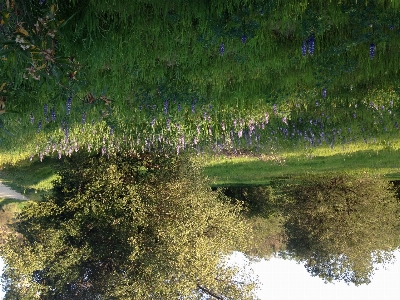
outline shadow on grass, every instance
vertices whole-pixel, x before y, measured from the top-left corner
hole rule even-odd
[[[57,178],[56,173],[58,168],[62,162],[54,157],[45,157],[42,162],[25,160],[18,163],[16,165],[4,167],[0,173],[0,177],[3,183],[12,189],[22,194],[31,200],[37,201],[42,199],[42,196],[48,194],[52,188],[52,181]]]
[[[247,160],[242,158],[240,160],[228,159],[205,166],[204,172],[211,180],[213,186],[232,186],[255,185],[269,185],[272,179],[287,178],[293,175],[305,173],[346,172],[356,174],[371,173],[383,176],[389,180],[393,180],[400,179],[400,151],[396,151],[392,149],[384,149],[377,151],[370,151],[370,150],[324,156],[301,155],[287,157],[283,163],[278,163],[271,161],[264,161],[251,158]]]

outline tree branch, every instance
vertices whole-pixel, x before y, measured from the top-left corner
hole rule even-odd
[[[199,284],[197,284],[198,289],[199,289],[203,292],[219,300],[224,300],[224,298],[223,297],[218,295],[214,292],[213,291],[208,289],[204,287]]]

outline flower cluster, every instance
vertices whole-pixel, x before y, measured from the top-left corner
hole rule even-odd
[[[371,43],[370,46],[370,51],[369,55],[372,60],[375,56],[376,45],[373,43]]]

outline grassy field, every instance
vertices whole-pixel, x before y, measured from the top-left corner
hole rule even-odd
[[[10,186],[36,200],[51,187],[58,159],[82,151],[106,154],[111,149],[126,148],[138,151],[187,151],[204,161],[205,171],[214,185],[233,184],[268,184],[271,178],[285,177],[302,172],[336,171],[379,174],[391,179],[398,178],[400,93],[398,70],[400,37],[399,6],[380,1],[341,3],[316,1],[267,1],[211,1],[208,5],[200,3],[153,1],[148,6],[140,2],[90,1],[84,5],[75,1],[66,3],[58,1],[58,6],[28,0],[20,9],[25,19],[26,43],[19,45],[13,27],[18,20],[11,10],[3,27],[4,56],[0,68],[8,71],[0,73],[0,97],[7,97],[5,113],[0,115],[0,168],[5,167],[2,176]],[[38,57],[36,53],[45,44],[55,57]],[[45,14],[50,20],[38,31],[33,24]],[[25,70],[32,65],[37,67],[30,78]],[[51,38],[54,28],[58,28],[55,41]]]
[[[359,175],[366,173],[384,177],[390,180],[400,180],[400,151],[398,151],[399,141],[391,141],[391,144],[355,144],[337,149],[323,147],[308,151],[286,152],[275,154],[266,155],[262,154],[246,154],[228,157],[224,156],[216,156],[203,159],[205,166],[205,173],[211,180],[213,185],[217,186],[232,185],[259,185],[269,184],[270,180],[276,178],[288,178],[292,175],[307,173],[344,172]]]

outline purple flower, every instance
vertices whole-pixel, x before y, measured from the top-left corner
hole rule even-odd
[[[45,0],[39,0],[39,4],[41,5],[45,3]]]
[[[305,56],[306,56],[307,52],[307,48],[306,41],[303,41],[302,48],[301,46],[302,51],[302,55]]]
[[[86,113],[85,111],[82,115],[82,124],[85,124],[86,122]]]
[[[106,148],[104,145],[101,150],[102,155],[103,157],[106,153]]]
[[[33,125],[34,121],[34,117],[32,112],[30,115],[30,121]]]
[[[264,123],[268,124],[269,122],[269,114],[267,113],[266,112],[265,117],[266,122]]]
[[[166,123],[167,129],[168,130],[170,130],[170,121],[171,123],[170,119],[167,119]]]
[[[39,120],[38,125],[38,132],[40,132],[42,128],[42,120]]]
[[[52,121],[54,121],[55,123],[56,119],[55,108],[54,106],[51,110],[51,113]]]
[[[246,35],[243,35],[241,39],[242,43],[246,43],[247,38]]]
[[[326,89],[323,89],[322,92],[322,97],[325,98],[326,98],[327,94],[327,93]]]
[[[221,56],[224,55],[225,50],[224,45],[224,43],[221,43],[220,48],[220,54]]]
[[[277,106],[275,103],[273,106],[273,110],[274,114],[277,114]]]
[[[72,102],[72,93],[67,100],[66,106],[67,108],[67,114],[71,114],[70,113]]]
[[[167,114],[168,112],[168,100],[165,100],[164,103],[164,114]]]
[[[46,103],[44,106],[44,115],[46,116],[48,113],[48,106]]]
[[[109,130],[109,134],[110,136],[114,134],[114,127],[112,126],[110,126]]]
[[[192,113],[195,113],[195,103],[193,102],[191,106],[191,109]]]
[[[315,54],[314,53],[315,42],[314,37],[312,37],[307,41],[308,43],[308,53],[311,55]]]
[[[178,111],[181,111],[181,103],[179,101],[178,106]]]
[[[287,125],[288,125],[287,119],[285,115],[282,119],[283,122]]]
[[[373,43],[371,43],[370,46],[370,58],[373,59],[375,55],[376,45]]]

